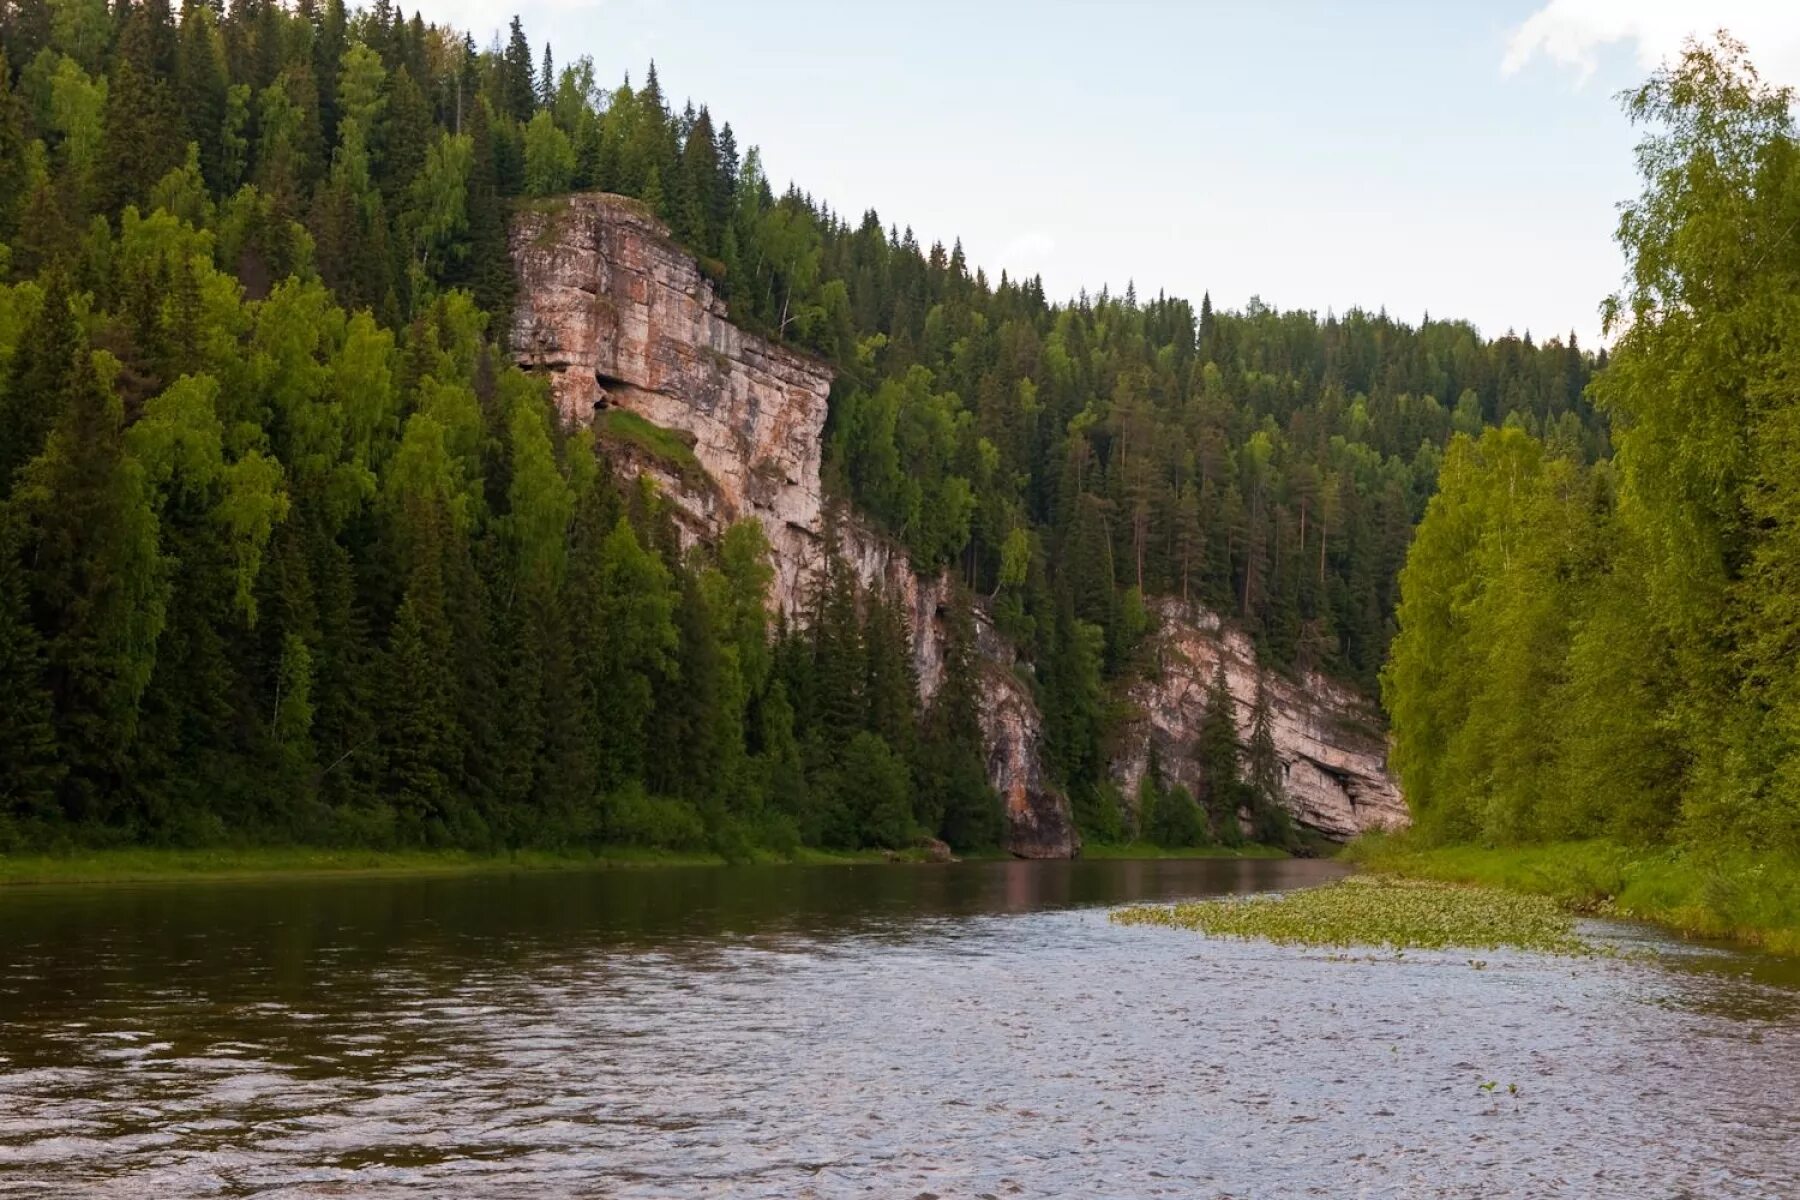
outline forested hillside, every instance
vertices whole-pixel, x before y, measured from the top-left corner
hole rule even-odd
[[[1423,831],[1436,840],[1510,843],[1605,834],[1624,841],[1800,850],[1800,401],[1800,161],[1790,92],[1763,85],[1736,43],[1691,50],[1628,99],[1631,115],[1650,127],[1638,153],[1645,191],[1624,209],[1618,233],[1632,265],[1625,289],[1608,304],[1617,352],[1592,391],[1615,425],[1616,455],[1595,464],[1511,428],[1453,442],[1401,582],[1400,631],[1383,685],[1396,736],[1395,762]]]
[[[1104,773],[1115,694],[1147,629],[1146,594],[1177,593],[1242,622],[1275,665],[1317,667],[1371,686],[1389,645],[1398,568],[1453,435],[1501,425],[1579,474],[1611,448],[1583,392],[1600,363],[1569,340],[1485,339],[1463,322],[1200,306],[1106,290],[1058,303],[1034,280],[996,278],[870,213],[850,220],[794,187],[777,194],[752,151],[704,108],[671,108],[654,75],[602,89],[588,61],[535,52],[518,25],[493,49],[382,4],[349,15],[340,3],[209,2],[18,0],[0,7],[0,533],[0,845],[243,839],[486,846],[586,843],[896,846],[925,831],[965,847],[992,843],[999,818],[982,774],[962,618],[947,683],[932,712],[919,713],[899,615],[837,574],[803,629],[775,627],[761,600],[767,568],[753,527],[684,555],[657,496],[610,473],[498,345],[514,297],[506,219],[523,199],[594,187],[640,197],[702,259],[740,323],[835,363],[827,482],[902,539],[921,568],[949,565],[1020,645],[1044,708],[1052,770],[1101,832],[1118,829]]]

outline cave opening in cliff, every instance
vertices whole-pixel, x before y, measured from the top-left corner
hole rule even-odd
[[[612,389],[628,386],[627,381],[596,370],[594,377],[597,385],[597,394],[593,404],[593,413],[598,414],[612,407],[611,393]]]

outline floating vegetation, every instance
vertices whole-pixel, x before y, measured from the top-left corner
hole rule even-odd
[[[1360,945],[1426,949],[1515,947],[1547,953],[1577,955],[1594,953],[1596,948],[1576,936],[1572,917],[1549,898],[1499,890],[1433,882],[1359,876],[1330,885],[1271,896],[1233,897],[1172,905],[1134,906],[1113,913],[1114,922],[1131,925],[1161,925],[1190,929],[1215,936],[1268,940],[1283,945],[1344,947]]]

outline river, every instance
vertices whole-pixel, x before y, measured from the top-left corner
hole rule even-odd
[[[1119,902],[1307,886],[1336,876],[1337,866],[1307,861],[1089,862],[919,866],[715,868],[8,889],[0,901],[0,1196],[1213,1197],[1800,1197],[1800,969],[1791,961],[1676,943],[1643,928],[1595,922],[1593,935],[1648,955],[1571,960],[1508,952],[1343,956],[1108,922]]]

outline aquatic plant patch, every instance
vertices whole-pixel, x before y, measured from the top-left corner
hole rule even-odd
[[[1576,955],[1596,952],[1594,947],[1576,935],[1573,918],[1550,898],[1494,889],[1424,881],[1357,876],[1330,885],[1269,896],[1232,897],[1179,904],[1130,906],[1113,913],[1112,920],[1124,925],[1160,925],[1190,929],[1213,936],[1268,940],[1283,945],[1485,949],[1512,947],[1549,953]]]

